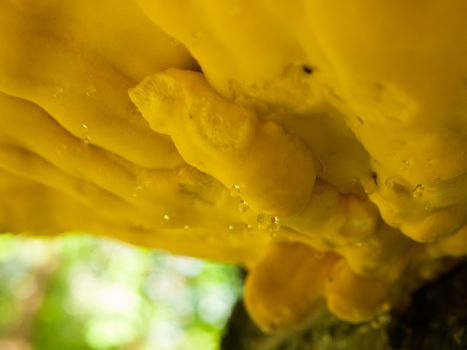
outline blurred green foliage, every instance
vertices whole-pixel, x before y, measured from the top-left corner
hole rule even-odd
[[[204,350],[217,349],[223,329],[233,306],[241,291],[241,281],[238,269],[234,266],[211,263],[191,258],[174,256],[164,253],[130,246],[115,242],[82,235],[60,237],[52,239],[36,239],[7,235],[0,235],[0,349],[17,350],[109,350],[120,349],[143,350]]]

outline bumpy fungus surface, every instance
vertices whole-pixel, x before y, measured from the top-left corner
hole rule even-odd
[[[0,0],[0,230],[36,234],[52,234],[80,230],[115,237],[129,242],[207,258],[239,263],[251,270],[245,286],[245,302],[253,318],[265,331],[288,330],[307,320],[320,300],[325,300],[330,310],[343,319],[356,322],[371,319],[384,306],[398,302],[415,285],[443,269],[438,259],[467,255],[467,2],[458,0],[416,2],[355,0],[344,2],[324,1],[130,0]]]

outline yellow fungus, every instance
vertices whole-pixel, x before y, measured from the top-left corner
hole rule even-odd
[[[131,243],[166,249],[179,253],[238,263],[250,269],[244,297],[252,317],[266,331],[290,330],[309,318],[320,299],[339,317],[354,322],[372,319],[384,303],[394,304],[423,280],[421,270],[428,278],[442,271],[442,257],[461,258],[467,254],[467,2],[459,0],[417,2],[354,0],[340,3],[321,0],[265,1],[188,0],[183,2],[158,0],[79,1],[63,0],[0,0],[0,228],[4,231],[34,234],[56,234],[79,230],[114,237]]]

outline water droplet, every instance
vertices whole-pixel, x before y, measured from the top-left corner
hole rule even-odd
[[[81,138],[85,144],[89,144],[91,140],[88,134],[89,130],[89,129],[88,125],[83,123],[80,127],[81,127]]]
[[[423,195],[424,189],[424,185],[422,184],[418,184],[414,189],[412,193],[412,196],[417,199],[422,197]]]
[[[143,190],[143,186],[139,185],[137,187],[136,185],[134,192],[132,193],[132,197],[137,197],[139,192],[141,192]]]
[[[388,189],[392,189],[396,186],[395,185],[396,182],[394,177],[388,177],[385,182],[386,187],[390,188]]]
[[[242,200],[239,205],[238,207],[241,212],[247,212],[249,208],[249,206],[247,202],[243,200]]]
[[[281,227],[280,217],[276,216],[272,216],[267,214],[261,213],[257,215],[257,221],[258,229],[265,231],[268,231],[272,233],[279,232]]]
[[[166,221],[170,221],[171,218],[170,217],[168,214],[164,214],[163,217],[164,220]]]
[[[240,196],[240,185],[236,184],[234,184],[231,189],[230,193],[232,197],[236,197]]]
[[[189,230],[190,229],[189,225],[184,225],[183,229],[185,230]]]
[[[280,223],[280,218],[277,216],[273,216],[272,221],[273,224],[275,225],[279,225]]]
[[[229,225],[228,228],[229,231],[233,231],[235,229],[234,225]]]

